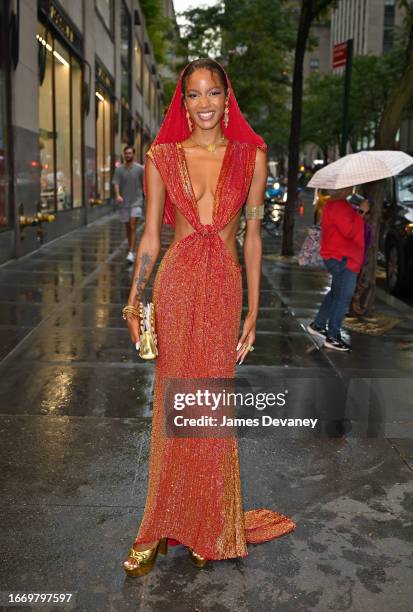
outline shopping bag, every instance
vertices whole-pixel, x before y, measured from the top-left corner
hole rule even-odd
[[[321,227],[317,226],[308,227],[308,232],[298,256],[298,261],[300,266],[319,268],[324,268],[323,259],[320,254],[321,231]]]

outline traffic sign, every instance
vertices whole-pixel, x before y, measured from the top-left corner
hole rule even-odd
[[[345,66],[347,61],[348,41],[334,45],[333,50],[333,66],[332,64],[333,69]]]

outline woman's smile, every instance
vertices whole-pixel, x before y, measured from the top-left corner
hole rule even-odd
[[[207,121],[211,120],[214,116],[215,115],[215,111],[200,111],[198,112],[197,113],[198,117],[203,121]]]

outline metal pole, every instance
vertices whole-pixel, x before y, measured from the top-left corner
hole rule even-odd
[[[353,39],[347,39],[347,55],[345,73],[344,90],[343,107],[342,130],[342,140],[340,150],[340,156],[342,157],[346,155],[349,126],[349,105],[350,101],[351,79],[353,52]]]

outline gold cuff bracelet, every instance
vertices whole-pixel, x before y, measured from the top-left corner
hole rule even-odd
[[[252,220],[263,219],[264,215],[264,205],[262,204],[263,205],[251,206],[246,205],[245,208],[245,218],[248,220]]]

